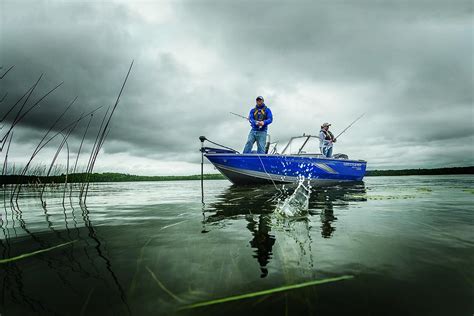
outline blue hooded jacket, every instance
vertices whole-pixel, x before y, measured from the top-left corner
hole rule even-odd
[[[267,131],[268,127],[268,125],[272,123],[273,119],[272,113],[270,109],[263,103],[261,106],[256,105],[256,107],[252,108],[249,113],[249,121],[251,125],[252,129],[252,131]],[[256,108],[261,109],[265,108],[266,119],[264,121],[264,125],[262,126],[257,126],[256,123],[257,122],[254,117],[254,112]]]

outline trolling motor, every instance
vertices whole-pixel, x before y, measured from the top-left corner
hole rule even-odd
[[[202,202],[204,205],[204,196],[203,179],[203,169],[204,153],[205,149],[204,148],[204,141],[206,141],[206,137],[204,136],[200,136],[199,139],[201,142],[201,150],[200,148],[201,154],[201,188]]]
[[[201,154],[201,183],[202,199],[202,203],[204,203],[204,199],[203,180],[203,176],[204,154],[207,153],[225,153],[238,154],[240,153],[236,150],[232,148],[219,144],[208,139],[204,136],[199,136],[199,140],[201,141],[201,150],[200,148]],[[222,148],[224,149],[216,148],[205,147],[204,144],[205,141],[209,141],[208,142]]]
[[[203,154],[205,151],[204,142],[208,139],[204,136],[199,136],[199,140],[201,141],[201,148],[200,150]]]

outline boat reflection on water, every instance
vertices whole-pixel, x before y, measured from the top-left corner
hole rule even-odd
[[[247,221],[246,227],[250,232],[252,237],[248,244],[254,249],[253,256],[258,261],[262,279],[268,275],[268,265],[273,256],[273,250],[278,236],[282,238],[289,238],[292,245],[297,244],[299,249],[300,261],[304,261],[304,257],[309,257],[309,265],[313,266],[311,250],[312,239],[310,231],[319,226],[321,238],[330,238],[334,236],[336,229],[337,216],[338,212],[350,210],[350,203],[367,201],[364,181],[347,184],[327,187],[313,188],[310,198],[308,211],[304,214],[293,217],[283,218],[274,213],[278,202],[291,195],[296,186],[279,187],[279,191],[273,186],[231,186],[219,196],[216,200],[205,206],[203,225],[205,226],[204,232],[214,229],[220,229],[226,226],[225,223],[230,220],[239,220],[243,219]]]
[[[255,253],[252,257],[256,258],[260,266],[261,274],[262,278],[266,277],[268,273],[267,265],[272,257],[272,249],[275,243],[275,236],[272,234],[270,234],[271,228],[271,219],[269,214],[260,214],[258,217],[258,222],[254,220],[254,218],[250,216],[245,217],[249,221],[247,228],[253,233],[253,238],[250,242],[251,247],[255,249]]]
[[[272,257],[272,249],[275,243],[275,235],[271,233],[272,223],[272,219],[271,215],[275,207],[278,197],[273,186],[246,187],[232,186],[219,196],[217,202],[211,203],[206,209],[208,214],[210,212],[213,214],[205,216],[204,224],[215,224],[226,219],[234,218],[239,219],[243,216],[248,223],[246,226],[252,234],[252,238],[249,242],[250,246],[255,249],[253,256],[259,262],[262,278],[266,277],[268,273],[267,265]]]
[[[326,238],[330,238],[335,230],[335,227],[332,226],[332,223],[336,221],[338,219],[334,215],[333,207],[332,203],[325,203],[324,205],[324,209],[322,210],[320,215],[321,219],[321,233],[322,237]]]
[[[340,185],[318,189],[313,191],[311,196],[309,210],[309,214],[314,215],[320,215],[321,226],[321,236],[324,238],[328,238],[332,237],[336,229],[334,223],[338,220],[334,212],[335,207],[337,211],[348,210],[350,202],[363,202],[367,201],[366,190],[364,182],[358,182],[352,184]]]

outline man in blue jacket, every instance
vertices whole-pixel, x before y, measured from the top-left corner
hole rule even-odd
[[[257,154],[265,154],[265,147],[268,125],[272,123],[273,119],[272,113],[270,109],[264,103],[264,99],[261,95],[256,98],[256,106],[250,110],[248,119],[251,126],[251,130],[248,136],[248,139],[243,152],[245,154],[251,153],[252,149],[254,143],[257,142]]]

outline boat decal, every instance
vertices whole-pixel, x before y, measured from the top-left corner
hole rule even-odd
[[[343,165],[346,166],[357,167],[361,167],[362,165],[362,163],[348,162],[344,162]]]
[[[226,170],[242,174],[248,176],[264,179],[285,182],[294,182],[298,180],[298,177],[295,177],[283,175],[268,173],[251,170],[247,170],[225,166],[220,164],[214,163],[215,167],[221,171],[221,170],[225,171]],[[226,173],[224,172],[220,172],[224,174]],[[228,178],[228,176],[225,177]]]
[[[332,168],[326,164],[322,163],[314,163],[314,165],[323,170],[329,173],[333,174],[337,174],[339,173]]]

